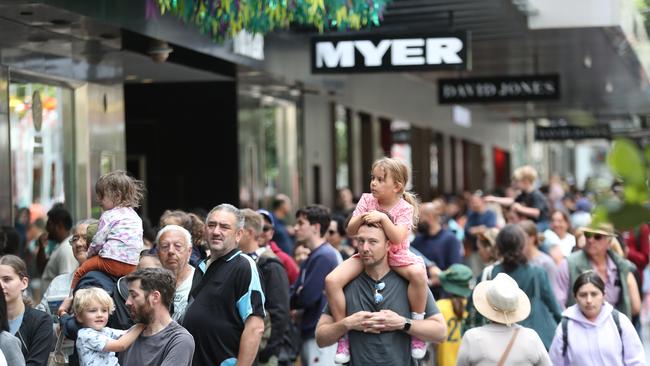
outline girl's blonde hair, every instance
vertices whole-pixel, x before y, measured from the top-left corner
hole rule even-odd
[[[81,315],[90,305],[93,301],[109,309],[109,315],[116,309],[113,301],[109,294],[103,289],[95,287],[86,288],[77,290],[74,295],[73,310],[77,316]]]
[[[139,207],[140,203],[144,197],[145,188],[143,182],[130,176],[124,171],[117,170],[103,175],[98,180],[95,187],[96,194],[100,198],[107,197],[113,202],[116,207],[130,207],[134,208]]]
[[[408,168],[400,159],[384,157],[373,163],[372,168],[373,172],[377,168],[381,169],[384,173],[384,179],[389,173],[393,180],[401,185],[400,193],[405,201],[409,203],[413,208],[413,215],[412,224],[414,228],[417,227],[419,219],[419,203],[416,195],[411,192],[404,191],[408,181],[409,173]]]

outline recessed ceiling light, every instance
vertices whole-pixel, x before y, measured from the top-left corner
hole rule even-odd
[[[64,19],[54,19],[49,22],[53,24],[53,25],[62,26],[66,26],[71,24],[72,22],[68,20]]]
[[[48,41],[48,38],[42,35],[31,35],[27,37],[27,40],[32,43],[43,43]]]
[[[145,84],[153,83],[154,81],[154,80],[150,78],[145,78],[147,79],[143,79],[141,82]]]
[[[136,80],[138,78],[137,75],[130,74],[125,76],[125,80],[129,81]]]
[[[118,38],[118,35],[111,33],[103,33],[99,35],[100,38],[108,40],[112,40]]]

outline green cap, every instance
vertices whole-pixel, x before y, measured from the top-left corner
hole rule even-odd
[[[89,224],[86,230],[86,241],[89,246],[93,239],[98,230],[98,223],[93,223]]]
[[[463,264],[453,264],[446,270],[439,274],[439,278],[441,282],[443,290],[447,293],[463,297],[469,297],[472,291],[469,287],[469,282],[472,278],[473,274],[470,268]]]

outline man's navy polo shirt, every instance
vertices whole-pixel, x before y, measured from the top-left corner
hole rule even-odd
[[[264,318],[265,314],[264,305],[264,296],[256,264],[251,258],[245,255],[238,249],[234,250],[215,261],[206,269],[200,284],[194,289],[190,295],[193,300],[187,310],[183,325],[192,335],[195,341],[195,350],[193,360],[193,365],[218,365],[226,359],[236,358],[239,352],[240,341],[246,319],[251,315],[258,316]]]

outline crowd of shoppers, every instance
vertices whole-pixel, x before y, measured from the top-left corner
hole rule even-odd
[[[524,365],[573,364],[641,365],[646,359],[638,334],[644,272],[650,252],[649,225],[617,231],[611,224],[592,224],[591,200],[554,179],[551,186],[541,189],[533,167],[518,167],[513,176],[513,185],[507,195],[486,195],[480,191],[417,203],[406,190],[408,171],[398,160],[385,158],[374,164],[370,189],[356,204],[350,189],[339,189],[339,205],[331,210],[316,204],[295,209],[289,197],[280,193],[268,201],[267,209],[252,210],[221,203],[209,212],[165,211],[152,232],[134,214],[142,196],[136,190],[141,184],[119,171],[101,178],[96,192],[104,210],[101,220],[83,219],[76,223],[62,204],[49,209],[42,233],[22,209],[15,237],[8,232],[0,261],[0,278],[4,293],[0,306],[0,365],[46,365],[53,349],[62,350],[71,366],[97,360],[124,365],[295,365],[317,365],[416,364],[429,350],[429,359],[438,365],[520,364]],[[85,288],[102,289],[87,302]],[[123,333],[137,323],[136,332]],[[34,308],[29,298],[40,300]]]

